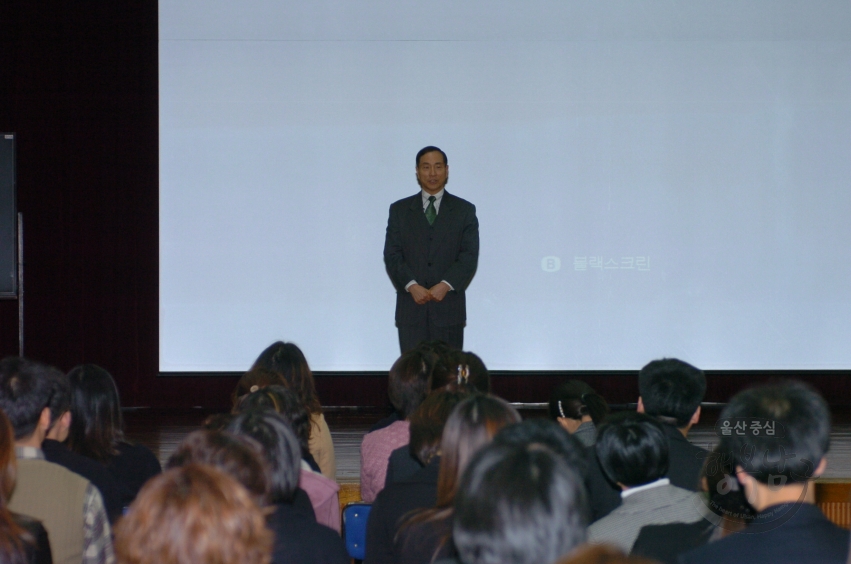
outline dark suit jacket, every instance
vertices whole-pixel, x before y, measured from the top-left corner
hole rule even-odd
[[[478,223],[475,212],[475,206],[445,191],[434,224],[430,226],[423,211],[421,191],[413,196],[394,202],[390,208],[384,251],[384,259],[387,271],[397,291],[396,314],[396,325],[418,325],[430,322],[438,326],[464,325],[466,319],[465,290],[475,273],[479,250]],[[427,289],[445,279],[453,288],[440,303],[432,301],[418,306],[404,288],[412,279]]]
[[[350,559],[340,535],[334,530],[316,522],[312,508],[303,509],[292,502],[274,505],[274,511],[267,519],[267,527],[274,532],[274,542],[272,564],[296,563],[301,564],[349,564]]]
[[[801,563],[846,564],[849,548],[849,531],[839,528],[828,520],[817,506],[805,503],[799,504],[790,503],[772,506],[759,513],[754,521],[744,530],[681,555],[678,562],[685,564],[736,562],[746,562],[750,564],[797,564]]]
[[[439,457],[435,457],[428,466],[423,468],[408,480],[387,485],[378,495],[372,507],[367,526],[366,551],[364,564],[396,564],[394,552],[394,541],[401,519],[410,512],[416,509],[433,507],[436,503],[437,481],[439,470]]]

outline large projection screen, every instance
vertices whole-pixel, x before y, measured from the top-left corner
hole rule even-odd
[[[496,370],[613,370],[638,368],[652,358],[675,355],[706,369],[851,369],[851,220],[851,2],[843,1],[713,0],[690,2],[640,0],[412,1],[159,0],[160,179],[160,369],[164,372],[242,371],[273,340],[295,341],[316,371],[385,371],[398,355],[393,288],[383,266],[382,247],[390,202],[415,194],[414,155],[424,145],[438,145],[448,153],[450,174],[447,190],[476,204],[482,242],[478,270],[469,288],[465,345]]]

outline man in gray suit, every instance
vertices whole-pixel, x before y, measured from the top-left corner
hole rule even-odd
[[[622,413],[611,417],[599,430],[595,447],[602,468],[610,480],[621,488],[622,504],[608,515],[593,523],[588,529],[588,541],[595,544],[612,544],[629,554],[642,527],[650,524],[691,523],[703,519],[702,503],[698,494],[672,485],[666,476],[668,469],[668,442],[661,424],[653,418],[640,413]]]
[[[439,339],[460,350],[463,346],[463,332],[466,319],[465,291],[476,270],[479,248],[478,224],[474,205],[445,191],[449,169],[445,153],[437,147],[429,146],[419,150],[416,159],[416,177],[422,191],[391,204],[384,248],[384,259],[387,271],[397,291],[395,318],[399,333],[400,347],[403,353],[416,347],[421,341]]]

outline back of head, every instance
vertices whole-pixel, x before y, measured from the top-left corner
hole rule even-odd
[[[787,382],[760,386],[746,390],[734,396],[722,412],[718,424],[735,428],[736,423],[746,423],[746,431],[741,435],[731,431],[729,435],[722,434],[721,446],[733,454],[734,461],[758,481],[771,484],[803,482],[813,478],[814,471],[830,448],[830,413],[826,401],[814,390],[801,382]],[[754,422],[758,422],[760,429],[754,434]]]
[[[388,392],[392,405],[403,419],[408,419],[429,393],[432,374],[437,358],[436,354],[420,349],[415,349],[402,354],[396,361],[389,371]]]
[[[555,422],[544,419],[530,419],[520,423],[508,426],[500,431],[494,438],[495,444],[524,448],[530,445],[539,445],[547,448],[562,458],[579,476],[584,478],[587,474],[588,468],[588,457],[582,444],[574,437]]]
[[[286,421],[277,413],[270,411],[251,411],[236,416],[227,427],[227,431],[249,437],[259,443],[265,456],[269,474],[270,503],[285,503],[291,501],[299,483],[301,455],[301,450],[298,440]]]
[[[11,423],[4,413],[0,409],[0,562],[7,564],[28,564],[28,559],[21,538],[23,531],[15,522],[11,513],[8,509],[8,502],[14,489],[17,471],[14,438],[14,433]]]
[[[549,414],[552,420],[556,420],[560,418],[581,419],[585,416],[590,416],[595,425],[600,425],[609,412],[607,402],[586,383],[578,380],[570,380],[561,384],[552,392],[549,402]]]
[[[268,481],[267,470],[263,459],[261,446],[250,438],[219,431],[198,430],[187,435],[168,460],[166,468],[177,468],[193,464],[204,464],[216,467],[236,480],[251,494],[259,505],[265,504],[268,493]]]
[[[461,560],[466,564],[553,564],[586,540],[586,500],[581,480],[560,457],[543,446],[513,447],[492,443],[477,453],[464,473],[456,499],[453,538]]]
[[[55,424],[59,417],[71,409],[71,391],[69,379],[66,375],[57,370],[50,376],[51,386],[51,397],[49,403],[51,414],[51,425]]]
[[[270,562],[273,536],[266,526],[263,513],[245,489],[230,476],[211,466],[192,464],[169,470],[151,479],[142,489],[125,517],[121,518],[115,528],[115,550],[119,564],[266,564]]]
[[[465,387],[473,391],[485,394],[490,393],[490,380],[489,373],[484,363],[481,358],[472,352],[456,351],[452,351],[446,356],[446,361],[449,365],[448,367],[451,380],[448,384],[450,386]]]
[[[259,367],[247,371],[241,376],[232,394],[233,411],[236,411],[238,406],[247,395],[273,385],[286,385],[284,379],[276,372]]]
[[[233,413],[238,414],[253,411],[271,410],[281,415],[283,419],[287,421],[297,437],[303,453],[308,452],[311,422],[309,413],[294,392],[280,385],[270,385],[251,392],[240,400]]]
[[[633,487],[649,483],[664,477],[668,470],[669,456],[667,439],[660,423],[648,415],[632,412],[622,412],[611,416],[600,428],[595,448],[602,468],[611,481],[629,487]]]
[[[423,465],[427,465],[439,451],[441,439],[445,425],[455,406],[465,399],[469,394],[461,391],[438,391],[430,394],[410,417],[410,439],[409,448],[412,455],[420,461]]]
[[[474,394],[455,406],[448,419],[443,430],[440,448],[441,458],[437,490],[437,507],[448,507],[452,502],[456,493],[458,481],[473,455],[484,446],[489,443],[497,432],[508,425],[519,422],[521,418],[516,409],[502,399],[490,395]]]
[[[452,364],[451,356],[454,351],[446,342],[440,340],[422,341],[417,347],[419,351],[432,354],[434,359],[431,382],[431,390],[444,389],[449,384],[455,381],[454,375],[450,368]]]
[[[639,392],[646,414],[663,419],[669,419],[679,428],[687,426],[703,399],[706,391],[706,379],[703,371],[681,360],[668,358],[652,361],[641,369],[639,376]]]
[[[0,360],[0,407],[7,415],[13,427],[16,440],[24,439],[31,436],[35,430],[43,411],[49,404],[52,389],[51,380],[56,376],[57,370],[49,366],[22,358],[11,357]]]
[[[123,430],[123,420],[117,387],[111,375],[104,369],[92,363],[73,368],[68,375],[71,393],[71,403],[70,408],[72,417],[68,441],[69,447],[78,453],[104,462],[117,453],[117,444],[124,439]]]
[[[259,368],[278,374],[284,386],[295,392],[300,401],[310,413],[321,413],[321,406],[316,392],[314,379],[306,359],[300,348],[293,343],[278,341],[266,348],[258,357],[253,365],[252,370]]]

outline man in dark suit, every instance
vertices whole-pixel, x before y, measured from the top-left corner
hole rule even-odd
[[[792,382],[760,386],[737,394],[722,412],[719,422],[722,429],[721,447],[732,454],[736,477],[757,514],[744,530],[681,555],[679,561],[684,564],[731,562],[786,564],[809,562],[824,564],[843,564],[848,560],[849,532],[831,523],[813,502],[812,480],[824,472],[830,437],[830,414],[826,402],[818,393],[801,383]]]
[[[669,459],[668,477],[672,485],[692,491],[698,491],[700,473],[707,451],[689,442],[687,436],[690,428],[700,420],[700,405],[706,392],[706,380],[703,371],[681,360],[667,358],[653,361],[642,368],[639,374],[639,394],[637,411],[654,417],[661,423],[668,443]],[[600,519],[620,505],[620,492],[606,477],[598,461],[590,467],[586,483],[591,501],[593,520]]]
[[[421,189],[420,193],[393,203],[390,208],[384,251],[384,260],[389,275],[397,291],[395,320],[399,332],[400,348],[403,353],[416,347],[421,341],[439,339],[458,349],[463,348],[463,332],[466,319],[465,291],[476,270],[479,248],[478,222],[473,204],[444,191],[448,178],[448,165],[445,153],[437,147],[429,146],[419,150],[416,159],[416,177]]]

